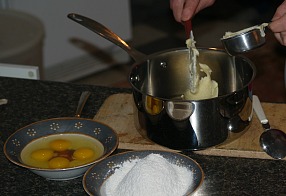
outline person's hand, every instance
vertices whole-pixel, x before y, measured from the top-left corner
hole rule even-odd
[[[216,0],[170,0],[170,7],[173,11],[173,13],[175,20],[179,22],[186,21],[190,19],[197,13],[201,10],[212,5],[215,1]]]
[[[269,23],[269,27],[273,32],[278,41],[283,45],[286,46],[286,0],[284,0],[284,1],[277,9],[272,19],[272,22]]]

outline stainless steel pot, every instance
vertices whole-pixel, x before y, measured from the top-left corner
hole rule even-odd
[[[256,70],[253,64],[246,58],[239,56],[230,56],[224,51],[216,49],[199,49],[200,54],[198,62],[206,64],[212,69],[212,79],[218,82],[219,88],[219,96],[216,98],[201,100],[182,100],[181,96],[186,90],[190,88],[190,79],[189,68],[188,49],[182,48],[169,50],[146,56],[128,45],[122,39],[100,23],[86,17],[76,14],[68,14],[69,18],[86,27],[124,49],[136,62],[132,67],[129,77],[130,84],[132,85],[134,101],[136,106],[136,117],[139,123],[139,132],[156,143],[173,149],[184,150],[198,150],[232,141],[237,138],[245,132],[249,126],[252,115],[252,82],[255,76]]]
[[[252,82],[255,76],[256,70],[252,63],[247,59],[243,57],[232,57],[223,51],[215,49],[199,49],[200,54],[199,58],[199,62],[207,64],[212,70],[212,79],[218,82],[219,88],[219,96],[215,98],[195,101],[191,100],[182,100],[181,96],[186,90],[190,88],[190,76],[188,68],[188,49],[175,49],[154,54],[143,60],[134,64],[131,70],[129,80],[132,85],[134,98],[138,111],[137,111],[140,127],[141,134],[159,144],[173,149],[184,150],[196,150],[203,149],[220,144],[232,141],[244,133],[247,129],[251,120],[252,114]]]

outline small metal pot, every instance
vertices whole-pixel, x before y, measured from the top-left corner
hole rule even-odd
[[[261,31],[258,29],[254,29],[248,32],[224,39],[221,39],[221,41],[225,49],[228,54],[234,56],[260,47],[265,44],[266,40],[265,36],[261,36]]]
[[[158,53],[152,55],[147,58],[135,63],[132,68],[129,79],[133,89],[134,100],[137,107],[137,112],[140,128],[140,133],[156,143],[173,149],[184,150],[199,150],[220,144],[232,141],[244,133],[247,129],[251,120],[252,114],[252,82],[255,76],[256,70],[253,64],[247,59],[243,57],[232,57],[223,51],[215,49],[199,49],[200,54],[198,62],[206,64],[212,69],[212,79],[218,82],[219,90],[219,96],[216,98],[192,101],[193,100],[182,100],[181,96],[186,90],[190,88],[190,76],[188,66],[189,62],[187,49],[175,49]]]
[[[221,40],[222,43],[225,49],[228,54],[233,56],[241,54],[257,48],[260,47],[265,44],[266,40],[265,36],[265,29],[268,25],[268,23],[263,23],[260,25],[258,25],[244,29],[235,33],[233,33],[229,36],[224,36]]]
[[[173,49],[149,55],[143,54],[130,46],[121,38],[103,25],[89,18],[73,13],[67,16],[72,20],[82,25],[122,48],[134,59],[135,63],[132,67],[129,77],[130,84],[132,85],[134,101],[137,107],[135,110],[136,114],[135,119],[138,119],[139,131],[142,135],[150,139],[156,143],[173,149],[184,150],[196,150],[203,149],[220,144],[232,141],[244,133],[247,129],[251,120],[252,112],[252,82],[255,76],[256,70],[254,66],[248,59],[238,56],[229,56],[226,52],[216,49],[199,49],[200,54],[198,62],[206,64],[212,69],[212,79],[218,82],[219,90],[219,96],[215,98],[195,101],[191,100],[182,100],[181,96],[190,86],[189,61],[189,52],[188,48]]]

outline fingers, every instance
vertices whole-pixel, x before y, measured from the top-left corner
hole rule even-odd
[[[278,19],[273,21],[269,23],[269,28],[275,33],[279,33],[285,31],[286,31],[286,14],[284,15]]]
[[[283,45],[286,46],[286,0],[277,8],[277,9],[272,19],[272,21],[268,26],[271,30],[272,32],[273,30],[274,35],[279,42]]]
[[[279,19],[275,21],[270,23],[268,27],[269,27],[274,34],[274,35],[279,42],[281,44],[285,46],[286,46],[286,22],[283,22],[282,18]],[[285,18],[286,21],[286,16],[284,16],[282,17]]]
[[[274,21],[282,17],[286,12],[286,0],[285,0],[277,9],[272,19],[272,21]]]
[[[170,0],[170,7],[173,11],[173,13],[174,17],[177,22],[181,22],[182,20],[181,18],[183,10],[185,4],[185,0]]]
[[[281,32],[283,33],[274,33],[274,35],[280,44],[286,46],[286,32]]]
[[[173,13],[175,20],[179,22],[186,21],[190,19],[197,13],[203,9],[212,5],[215,1],[216,0],[170,0],[170,7],[173,11]]]
[[[170,7],[173,11],[173,14],[176,21],[180,22],[189,20],[197,11],[196,10],[200,2],[200,0],[170,0]],[[210,0],[206,0],[208,1]]]
[[[201,0],[186,0],[182,13],[181,17],[181,21],[186,21],[192,18],[199,10],[197,10],[198,5],[199,7],[200,1]]]

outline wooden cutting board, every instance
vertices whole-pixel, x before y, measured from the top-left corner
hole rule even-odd
[[[134,106],[133,98],[131,94],[114,94],[106,99],[104,103],[94,118],[96,120],[108,125],[116,131],[119,137],[119,148],[123,149],[138,150],[166,150],[175,151],[159,145],[141,136],[138,131],[139,126],[136,122],[135,116],[133,112]],[[195,153],[205,155],[224,156],[239,157],[250,158],[273,159],[262,151],[259,144],[259,140],[260,134],[264,131],[256,115],[253,115],[252,123],[246,133],[236,140],[230,143],[206,149],[207,150],[194,151]],[[272,127],[277,129],[286,130],[286,117],[285,113],[286,109],[286,104],[262,103],[262,106]]]

